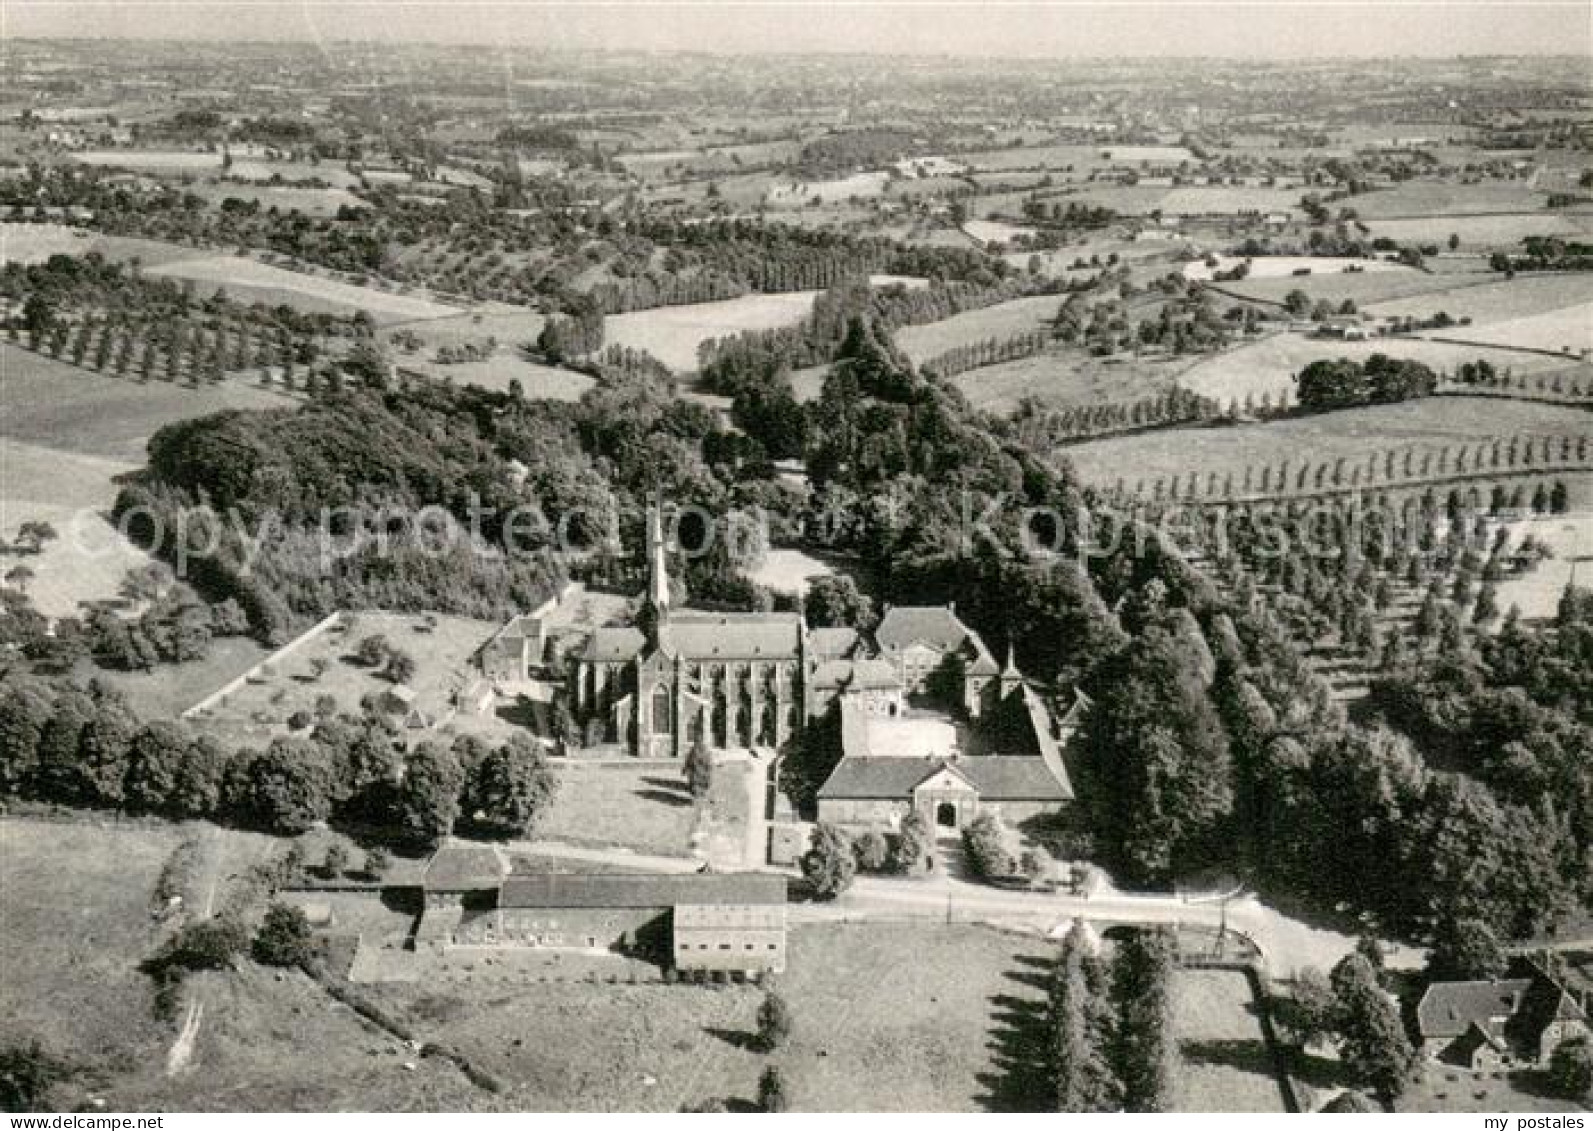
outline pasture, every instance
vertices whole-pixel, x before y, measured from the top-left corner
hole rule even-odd
[[[518,380],[527,398],[576,401],[594,382],[584,374],[531,361],[521,351],[521,347],[534,345],[546,321],[541,314],[528,308],[492,302],[466,313],[405,324],[386,335],[390,343],[398,332],[418,340],[419,348],[412,352],[394,346],[392,353],[399,366],[448,383],[474,385],[498,391],[507,391],[512,381]],[[489,337],[498,343],[490,356],[478,361],[443,364],[435,360],[439,349],[484,345]]]
[[[1203,260],[1190,261],[1183,269],[1184,278],[1209,282],[1217,272],[1230,270],[1242,262],[1250,264],[1247,279],[1306,278],[1310,276],[1385,272],[1414,273],[1414,269],[1388,260],[1341,257],[1290,256],[1286,255],[1249,257],[1245,259],[1220,255],[1212,257],[1218,261],[1214,267]]]
[[[117,828],[109,819],[61,824],[12,819],[0,820],[0,891],[3,895],[0,937],[0,1035],[39,1039],[49,1050],[109,1074],[149,1072],[161,1061],[168,1027],[154,1019],[149,979],[136,968],[157,946],[162,931],[151,915],[151,899],[158,874],[183,835],[176,826]]]
[[[379,324],[447,317],[460,313],[458,309],[418,296],[389,292],[287,269],[236,255],[214,255],[151,267],[148,273],[192,281],[208,292],[224,289],[233,297],[246,301],[262,301],[273,305],[283,303],[302,310],[347,316],[363,310]]]
[[[765,1064],[778,1064],[785,1076],[794,1111],[1037,1111],[1046,1107],[1036,1062],[1049,944],[967,925],[800,925],[791,931],[789,969],[778,981],[796,1016],[789,1045],[768,1057],[751,1046],[761,992],[754,988],[627,985],[622,960],[613,960],[616,985],[595,972],[591,982],[544,982],[527,988],[516,976],[483,969],[441,983],[376,986],[380,998],[423,1018],[429,1036],[457,1047],[507,1082],[505,1093],[470,1104],[513,1110],[675,1111],[714,1099],[745,1112],[755,1100],[757,1079]]]
[[[0,344],[0,367],[4,371],[5,395],[0,411],[0,437],[130,465],[143,463],[149,437],[166,424],[228,409],[269,409],[298,403],[270,391],[234,380],[195,388],[162,381],[142,382],[134,378],[119,378],[79,368],[9,344]]]
[[[1021,236],[1032,236],[1037,233],[1034,227],[1022,226],[1000,221],[974,219],[964,223],[961,228],[968,236],[982,244],[994,243],[999,244],[1009,243]]]
[[[1508,281],[1496,278],[1486,284],[1378,303],[1367,309],[1382,317],[1429,317],[1441,310],[1456,319],[1469,318],[1472,324],[1429,332],[1438,336],[1485,345],[1577,353],[1593,347],[1593,278],[1582,274],[1560,273],[1516,278]]]
[[[1491,285],[1497,278],[1481,260],[1473,260],[1474,270],[1468,274],[1430,274],[1418,271],[1379,271],[1316,273],[1306,276],[1255,277],[1215,284],[1224,292],[1259,301],[1281,304],[1291,291],[1299,290],[1308,295],[1312,301],[1325,300],[1337,306],[1348,299],[1364,310],[1378,304],[1424,296],[1440,296],[1469,287]]]
[[[1516,318],[1459,328],[1452,335],[1444,330],[1444,336],[1480,344],[1514,348],[1559,351],[1571,356],[1579,356],[1586,351],[1593,350],[1593,301],[1578,305]]]
[[[882,171],[857,173],[844,178],[810,181],[776,181],[769,186],[763,196],[764,202],[771,207],[804,207],[816,199],[825,204],[844,202],[854,197],[867,198],[879,196],[890,182],[889,174]]]
[[[1382,317],[1428,317],[1441,309],[1455,318],[1468,317],[1477,325],[1502,322],[1593,302],[1593,276],[1574,273],[1558,273],[1519,277],[1507,281],[1501,276],[1490,273],[1482,284],[1458,287],[1453,290],[1379,302],[1367,306],[1367,311]]]
[[[551,811],[539,820],[533,832],[538,839],[599,847],[620,846],[653,855],[688,857],[692,851],[692,834],[697,822],[697,808],[677,764],[585,763],[560,759],[555,761],[561,787]]]
[[[596,383],[593,378],[575,371],[528,361],[513,350],[500,346],[491,357],[483,360],[443,365],[427,359],[404,358],[401,367],[416,371],[434,379],[460,385],[470,385],[501,392],[508,391],[514,381],[518,381],[526,398],[574,402]]]
[[[129,466],[82,455],[64,453],[0,438],[0,537],[10,541],[24,522],[47,521],[59,536],[46,544],[40,553],[7,558],[4,572],[16,566],[26,567],[35,576],[20,586],[41,613],[53,617],[82,615],[81,602],[115,597],[129,571],[150,564],[151,558],[123,535],[107,516],[117,490],[113,476],[133,469]]]
[[[1174,1077],[1174,1110],[1181,1112],[1281,1112],[1285,1109],[1271,1053],[1265,1042],[1253,993],[1244,973],[1236,970],[1179,969],[1173,976],[1171,991],[1173,1022],[1181,1059]]]
[[[1287,460],[1297,465],[1303,456],[1315,464],[1341,457],[1364,460],[1371,452],[1408,449],[1435,451],[1441,447],[1516,436],[1575,437],[1585,434],[1587,417],[1584,411],[1539,403],[1480,397],[1441,397],[1352,409],[1252,425],[1187,427],[1085,441],[1060,448],[1084,481],[1108,486],[1120,479],[1150,483],[1159,478],[1186,477],[1192,469],[1219,474],[1241,474],[1246,466],[1278,465]]]
[[[1377,339],[1359,342],[1310,337],[1292,332],[1281,332],[1207,358],[1184,373],[1179,383],[1201,395],[1211,397],[1226,405],[1229,400],[1243,401],[1246,397],[1293,397],[1295,375],[1309,362],[1320,359],[1348,358],[1361,361],[1375,353],[1423,362],[1437,370],[1452,370],[1462,363],[1486,359],[1501,370],[1510,369],[1518,373],[1532,373],[1563,366],[1563,359],[1480,346],[1445,343],[1407,337]]]
[[[148,266],[202,257],[208,253],[204,249],[139,238],[113,236],[56,223],[30,223],[0,220],[0,262],[38,263],[56,254],[75,256],[96,252],[111,260],[126,261],[134,259]]]
[[[952,155],[951,159],[975,171],[993,171],[1039,169],[1058,171],[1086,172],[1093,168],[1117,164],[1174,164],[1193,160],[1193,154],[1188,149],[1178,146],[1144,146],[1105,144],[1101,145],[1041,145],[999,149]]]
[[[1461,251],[1493,249],[1518,250],[1521,241],[1530,236],[1559,237],[1586,237],[1593,234],[1593,212],[1539,212],[1495,215],[1448,215],[1365,221],[1373,237],[1386,237],[1400,242],[1445,246],[1451,234],[1459,237]]]
[[[1467,1113],[1522,1112],[1545,1113],[1557,1112],[1572,1113],[1586,1110],[1569,1101],[1545,1094],[1542,1085],[1526,1072],[1474,1072],[1438,1064],[1424,1064],[1418,1081],[1395,1103],[1395,1112],[1440,1112],[1450,1116]],[[1519,1118],[1517,1125],[1531,1127],[1532,1121]]]
[[[1454,181],[1416,180],[1346,198],[1342,204],[1355,210],[1361,219],[1367,221],[1414,217],[1440,218],[1510,212],[1532,212],[1543,208],[1548,195],[1535,189],[1529,181],[1487,181],[1468,185]]]
[[[1264,186],[1228,185],[1179,185],[1167,190],[1158,205],[1163,213],[1170,216],[1259,213],[1281,213],[1293,215],[1297,209],[1300,196],[1299,190]]]
[[[712,338],[730,336],[743,331],[799,324],[811,310],[816,290],[774,294],[752,294],[725,301],[657,308],[609,316],[605,322],[605,343],[646,350],[676,373],[696,371],[700,344]]]
[[[967,371],[951,379],[975,408],[998,412],[1012,411],[1024,398],[1033,398],[1050,407],[1075,407],[1126,402],[1165,393],[1199,359],[1193,358],[1096,358],[1079,349],[1066,349]]]
[[[189,185],[188,190],[210,202],[217,204],[229,198],[256,202],[263,208],[275,207],[283,211],[297,210],[309,216],[320,217],[334,217],[341,207],[359,207],[364,203],[343,187],[324,187],[278,186],[255,184],[241,184],[229,181]]]
[[[192,1110],[200,1108],[325,1107],[335,1088],[352,1102],[397,1103],[394,1088],[417,1088],[435,1072],[457,1080],[453,1069],[428,1066],[413,1074],[400,1072],[395,1042],[370,1036],[364,1024],[297,977],[283,981],[247,964],[238,974],[196,976],[207,1004],[190,1069],[172,1078],[164,1070],[176,1025],[155,1019],[150,979],[137,966],[158,947],[167,930],[150,915],[156,880],[171,854],[191,828],[206,838],[209,863],[197,880],[213,877],[220,883],[269,852],[275,842],[261,836],[199,826],[124,823],[89,816],[72,824],[10,818],[0,821],[0,971],[0,1036],[36,1039],[80,1069],[82,1074],[59,1090],[58,1101],[69,1111],[98,1095],[111,1110]],[[378,1043],[390,1057],[379,1064],[371,1059]],[[384,1087],[359,1087],[379,1073]],[[318,1047],[318,1055],[304,1058],[306,1042]]]
[[[1593,556],[1593,510],[1584,509],[1570,514],[1535,517],[1508,523],[1516,543],[1529,534],[1549,546],[1554,555],[1527,573],[1508,577],[1498,584],[1498,600],[1501,610],[1517,605],[1523,617],[1530,620],[1550,619],[1556,615],[1559,601],[1575,572],[1581,585],[1593,566],[1588,559]],[[1572,499],[1588,499],[1593,489],[1593,476],[1576,479],[1566,478]]]
[[[1061,296],[1040,295],[1016,299],[961,313],[940,321],[903,327],[894,334],[897,344],[915,364],[920,364],[951,349],[992,338],[1005,339],[1045,329],[1061,305]]]

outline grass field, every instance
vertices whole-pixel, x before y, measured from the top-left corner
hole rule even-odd
[[[208,691],[244,674],[269,654],[265,647],[249,637],[225,637],[213,639],[203,659],[180,664],[163,663],[146,672],[115,671],[84,665],[83,674],[101,680],[126,695],[135,713],[141,718],[167,718],[176,716],[191,706]]]
[[[1086,481],[1108,485],[1123,477],[1129,482],[1188,474],[1190,470],[1241,473],[1246,465],[1279,464],[1286,459],[1297,464],[1303,456],[1314,462],[1367,456],[1371,451],[1422,449],[1522,435],[1558,437],[1584,434],[1588,415],[1580,410],[1529,402],[1446,396],[1396,404],[1353,409],[1262,424],[1233,427],[1191,427],[1088,441],[1061,449]]]
[[[1189,215],[1235,213],[1293,213],[1298,205],[1301,193],[1296,189],[1260,186],[1222,185],[1200,186],[1176,186],[1167,192],[1158,205],[1165,215]]]
[[[814,578],[833,574],[831,567],[799,550],[791,549],[771,549],[764,555],[764,560],[756,570],[749,571],[748,576],[753,581],[778,592],[799,595],[805,593],[808,585]]]
[[[1454,338],[1481,344],[1545,350],[1555,350],[1577,357],[1584,351],[1593,350],[1593,302],[1585,302],[1580,305],[1486,324],[1461,328],[1453,334]]]
[[[1176,1111],[1184,1112],[1281,1112],[1285,1110],[1270,1052],[1265,1043],[1250,985],[1239,970],[1179,970],[1173,978],[1172,993],[1174,1024],[1181,1056],[1174,1089]]]
[[[239,975],[201,975],[206,1007],[191,1068],[174,1077],[165,1076],[166,1053],[177,1026],[154,1018],[149,978],[137,968],[164,936],[150,912],[156,878],[185,833],[179,826],[118,824],[107,818],[102,822],[60,823],[15,819],[0,822],[0,1036],[34,1039],[82,1070],[56,1097],[65,1110],[73,1110],[91,1094],[102,1097],[110,1110],[192,1110],[202,1107],[275,1108],[291,1094],[301,1096],[294,1106],[317,1107],[336,1091],[357,1107],[361,1099],[402,1107],[402,1086],[416,1087],[434,1071],[456,1080],[454,1070],[430,1067],[401,1082],[396,1048],[387,1040],[386,1087],[357,1091],[376,1043],[345,1009],[332,1010],[321,992],[252,967]],[[204,833],[217,895],[225,895],[227,878],[264,856],[276,842],[256,835],[211,829]],[[317,1048],[317,1056],[304,1057],[305,1045]]]
[[[1593,554],[1593,510],[1583,509],[1578,513],[1534,518],[1510,524],[1513,538],[1518,541],[1529,533],[1550,547],[1554,555],[1526,574],[1506,578],[1498,585],[1498,602],[1501,610],[1517,605],[1526,619],[1547,619],[1556,616],[1559,601],[1575,570],[1579,571],[1579,582],[1588,575],[1589,563],[1584,559]],[[1573,505],[1587,508],[1593,501],[1593,477],[1567,477]]]
[[[213,174],[223,174],[223,159],[220,153],[173,150],[131,150],[113,149],[83,151],[72,154],[72,160],[82,164],[100,167],[119,168],[170,176]],[[247,180],[267,181],[275,174],[286,180],[317,178],[342,189],[360,182],[358,178],[337,163],[313,164],[269,160],[242,152],[234,152],[232,166],[224,171],[228,175]],[[373,181],[398,178],[407,181],[409,176],[371,173],[368,178]]]
[[[542,314],[528,308],[493,303],[468,312],[405,324],[402,332],[414,335],[422,343],[419,350],[412,353],[397,349],[392,351],[399,365],[454,384],[470,384],[505,392],[513,379],[520,382],[527,397],[574,401],[594,383],[591,378],[573,371],[543,365],[526,359],[520,347],[534,344],[546,323]],[[490,337],[498,343],[492,356],[486,360],[445,365],[434,361],[438,348],[483,343]]]
[[[560,779],[560,793],[551,813],[538,822],[535,832],[538,838],[577,844],[623,846],[651,854],[689,856],[692,832],[696,822],[696,808],[677,765],[586,764],[561,761],[557,763]]]
[[[1309,362],[1320,359],[1348,358],[1362,360],[1375,353],[1423,362],[1436,369],[1451,370],[1465,362],[1487,359],[1500,369],[1511,369],[1518,373],[1536,372],[1564,366],[1562,359],[1478,346],[1451,344],[1412,338],[1396,338],[1357,342],[1313,338],[1286,331],[1209,357],[1183,375],[1179,383],[1195,392],[1226,404],[1229,399],[1293,394],[1293,377]]]
[[[1396,1103],[1395,1112],[1441,1112],[1445,1114],[1511,1112],[1545,1113],[1586,1111],[1586,1107],[1546,1094],[1543,1086],[1524,1073],[1474,1072],[1427,1063],[1423,1068],[1420,1078]],[[1530,1122],[1523,1119],[1515,1122],[1520,1126],[1531,1126]]]
[[[1526,181],[1492,181],[1473,184],[1426,180],[1420,180],[1347,198],[1342,204],[1355,210],[1362,219],[1367,221],[1397,217],[1455,216],[1485,213],[1534,211],[1543,207],[1547,195],[1536,190]]]
[[[350,315],[363,309],[379,324],[453,316],[459,309],[423,298],[393,293],[281,268],[235,255],[217,255],[194,259],[187,259],[153,268],[148,272],[191,281],[211,290],[225,288],[230,295],[244,301],[261,301],[273,304],[283,303],[308,311]]]
[[[165,1027],[153,1019],[148,981],[135,967],[152,951],[159,934],[149,912],[155,878],[182,836],[176,828],[122,829],[91,824],[58,824],[8,819],[0,822],[0,985],[0,1032],[37,1038],[56,1053],[104,1065],[107,1072],[139,1071],[142,1059],[164,1039]]]
[[[1435,217],[1365,221],[1373,237],[1385,237],[1403,242],[1444,245],[1451,234],[1460,236],[1462,252],[1498,248],[1518,250],[1521,241],[1530,236],[1586,236],[1593,233],[1593,213],[1541,212],[1510,215],[1443,215]]]
[[[0,407],[0,437],[128,464],[142,464],[150,435],[167,424],[226,409],[259,409],[288,406],[298,403],[269,391],[235,380],[196,388],[160,381],[142,382],[132,377],[118,378],[70,365],[5,343],[0,346],[0,370],[4,373],[5,401]],[[40,498],[54,498],[53,490]]]
[[[1037,233],[1035,228],[998,221],[973,219],[964,223],[961,228],[969,237],[982,243],[1008,243],[1021,236],[1032,236]]]
[[[1033,397],[1051,407],[1071,407],[1130,401],[1164,393],[1193,365],[1200,363],[1198,358],[1138,359],[1105,359],[1093,357],[1080,350],[1070,349],[966,371],[952,380],[976,408],[1000,412],[1012,411],[1024,397]]]
[[[809,181],[778,180],[770,184],[763,197],[770,207],[804,207],[816,198],[825,203],[844,202],[853,197],[866,198],[881,195],[889,182],[889,176],[884,172],[862,172],[843,178]]]
[[[1575,273],[1556,273],[1547,275],[1523,276],[1508,281],[1491,273],[1483,284],[1458,287],[1454,290],[1377,302],[1366,307],[1367,311],[1383,317],[1425,317],[1442,310],[1456,318],[1469,317],[1477,324],[1500,322],[1593,302],[1593,276]]]
[[[1246,279],[1263,279],[1288,278],[1305,279],[1318,275],[1337,275],[1346,273],[1349,268],[1358,268],[1348,274],[1388,272],[1399,273],[1414,273],[1414,269],[1387,260],[1340,257],[1278,256],[1256,256],[1249,259],[1250,269]],[[1239,264],[1242,260],[1229,256],[1216,256],[1217,266],[1211,267],[1203,260],[1192,261],[1183,268],[1183,276],[1189,279],[1207,281],[1213,277],[1214,272],[1228,270]],[[1308,275],[1296,276],[1295,271],[1308,271]]]
[[[896,342],[912,361],[920,363],[956,347],[993,338],[1001,340],[1045,328],[1061,306],[1061,297],[1053,295],[1040,295],[1017,299],[962,313],[941,321],[904,327],[895,333]]]
[[[476,1058],[509,1084],[504,1094],[485,1101],[508,1110],[674,1111],[715,1098],[744,1111],[755,1099],[757,1077],[766,1063],[778,1064],[786,1077],[794,1111],[920,1111],[1043,1110],[1044,1102],[1032,1061],[1048,945],[976,927],[878,925],[800,926],[791,930],[789,969],[780,979],[781,991],[793,1005],[795,1021],[791,1043],[768,1058],[749,1046],[761,993],[755,989],[552,983],[525,986],[512,980],[380,987],[382,997],[437,1019],[426,1027]]]
[[[726,301],[650,309],[611,316],[605,322],[605,342],[646,350],[675,371],[683,373],[697,370],[697,347],[708,339],[736,334],[742,331],[798,324],[810,311],[818,291],[804,291],[778,294],[753,294]]]
[[[24,589],[36,608],[47,616],[80,615],[80,602],[116,596],[128,571],[149,564],[151,558],[121,535],[106,516],[118,491],[112,477],[132,469],[131,465],[48,449],[0,438],[0,537],[11,538],[24,521],[46,521],[54,527],[60,537],[47,543],[40,554],[7,560],[6,571],[19,564],[35,573]]]
[[[114,478],[142,465],[149,436],[165,424],[228,408],[268,408],[293,403],[269,392],[233,381],[197,389],[100,375],[8,345],[0,345],[0,371],[3,375],[5,401],[0,407],[0,534],[9,538],[23,521],[42,520],[52,524],[61,536],[24,564],[36,574],[26,591],[39,610],[50,616],[78,615],[80,602],[114,597],[129,570],[148,564],[149,556],[122,537],[106,517],[119,490]]]
[[[229,197],[259,203],[263,209],[275,207],[283,211],[297,210],[307,215],[318,217],[333,217],[342,206],[359,207],[364,203],[345,188],[339,187],[322,188],[294,186],[279,186],[218,182],[189,185],[187,190],[217,205]]]
[[[1193,155],[1185,148],[1177,146],[1141,146],[1105,144],[1101,145],[1040,145],[951,155],[951,159],[976,171],[1042,168],[1061,171],[1071,167],[1076,173],[1111,164],[1176,163],[1193,159]]]
[[[1360,308],[1426,295],[1445,295],[1468,287],[1492,285],[1497,276],[1488,269],[1484,260],[1472,260],[1474,270],[1466,275],[1446,274],[1440,275],[1414,271],[1374,271],[1263,278],[1254,277],[1218,284],[1223,291],[1267,302],[1282,303],[1289,292],[1299,289],[1314,301],[1326,300],[1336,305],[1349,298]]]
[[[490,359],[444,366],[428,361],[406,362],[406,366],[438,379],[461,385],[474,385],[497,391],[508,391],[512,382],[519,381],[526,398],[575,402],[596,383],[594,379],[582,373],[532,362],[501,348]]]
[[[136,258],[147,266],[201,257],[207,254],[205,249],[139,238],[111,236],[55,223],[28,223],[0,220],[0,262],[40,263],[54,254],[81,256],[95,250],[109,259],[124,261]]]

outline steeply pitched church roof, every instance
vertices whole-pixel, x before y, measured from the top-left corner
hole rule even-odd
[[[627,662],[640,653],[646,646],[646,638],[638,629],[628,626],[614,627],[599,627],[592,632],[582,653],[582,659],[594,662]]]
[[[799,615],[792,613],[716,613],[680,611],[671,613],[661,630],[661,642],[666,649],[690,661],[723,660],[792,660],[800,656],[802,627]]]

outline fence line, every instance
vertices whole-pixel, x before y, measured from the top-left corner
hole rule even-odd
[[[267,656],[252,667],[182,712],[180,718],[189,719],[208,710],[219,701],[250,682],[264,669],[290,654],[312,639],[322,634],[340,621],[344,613],[340,610],[332,613],[281,648]]]

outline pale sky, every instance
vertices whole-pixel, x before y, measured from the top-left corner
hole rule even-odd
[[[1586,0],[1471,0],[1266,0],[1244,3],[1159,0],[946,3],[917,0],[857,0],[802,4],[756,0],[449,0],[0,0],[5,37],[113,37],[173,39],[410,42],[735,53],[850,53],[1032,57],[1145,56],[1302,57],[1488,54],[1582,54],[1593,58],[1593,5]]]

